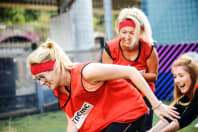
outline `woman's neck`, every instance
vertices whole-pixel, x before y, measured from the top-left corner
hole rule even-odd
[[[71,76],[70,71],[66,70],[64,75],[59,75],[63,77],[59,78],[62,80],[60,80],[61,86],[65,86],[69,88],[70,86],[71,80]]]
[[[123,51],[129,51],[127,52],[135,51],[139,49],[139,44],[137,43],[134,44],[130,47],[129,47],[124,44],[125,43],[121,41],[121,47]]]

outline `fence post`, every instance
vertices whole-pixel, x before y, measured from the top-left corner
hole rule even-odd
[[[110,40],[113,39],[113,28],[112,24],[113,26],[112,21],[112,5],[111,0],[103,0],[104,4],[104,10],[105,24],[106,36],[106,40]]]
[[[38,106],[41,114],[42,113],[44,112],[44,107],[43,109],[44,105],[44,95],[43,90],[41,85],[37,83],[35,83],[36,87],[37,98],[38,100]]]

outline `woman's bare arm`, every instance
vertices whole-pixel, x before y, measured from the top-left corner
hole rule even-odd
[[[78,132],[78,129],[77,128],[73,123],[70,118],[66,115],[68,121],[67,130],[66,132]]]
[[[156,52],[155,48],[153,48],[152,52],[148,59],[147,59],[146,63],[148,70],[147,72],[143,72],[141,73],[144,78],[148,81],[151,82],[155,82],[157,81],[158,71],[158,67],[159,63],[157,51]]]
[[[136,68],[129,66],[125,66],[110,64],[91,63],[84,68],[83,72],[83,76],[89,83],[94,84],[95,84],[101,81],[124,78],[129,79],[133,82],[140,91],[144,93],[144,94],[148,99],[152,106],[153,106],[155,114],[162,120],[166,120],[163,118],[166,117],[172,120],[176,120],[172,117],[180,118],[177,115],[179,114],[173,110],[174,108],[174,107],[163,105],[165,104],[160,104],[159,100],[157,99],[144,78],[142,76],[137,70]]]
[[[169,124],[169,122],[167,121],[163,121],[159,120],[155,125],[156,126],[152,127],[149,131],[146,132],[159,132]]]
[[[169,122],[169,126],[168,124],[165,128],[161,129],[161,132],[174,132],[180,129],[180,128],[178,120],[176,120],[172,121],[170,124]]]

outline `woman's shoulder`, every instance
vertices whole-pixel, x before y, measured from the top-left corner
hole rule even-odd
[[[153,44],[150,43],[140,38],[140,42],[143,48],[144,47],[146,48],[151,47],[149,48],[153,47]]]
[[[107,42],[105,45],[105,49],[109,55],[110,56],[112,57],[110,58],[115,58],[119,52],[120,50],[120,45],[119,47],[120,39],[121,38],[115,38],[115,39],[108,41]]]
[[[85,68],[88,64],[93,63],[97,63],[93,61],[86,61],[88,62],[74,63],[73,64],[70,71],[73,72],[81,71],[80,72],[84,69],[84,66]]]
[[[144,52],[147,58],[151,55],[151,54],[153,50],[154,46],[153,48],[153,45],[147,42],[142,39],[140,39],[141,49],[143,52],[143,54]]]
[[[115,38],[115,39],[107,41],[107,44],[110,46],[115,46],[115,44],[119,44],[120,40],[120,38]]]

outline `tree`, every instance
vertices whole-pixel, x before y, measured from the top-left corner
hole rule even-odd
[[[57,15],[57,13],[53,11],[48,11],[48,12],[40,10],[31,10],[20,8],[0,8],[0,23],[6,24],[7,25],[18,24],[22,24],[30,22],[37,21],[43,12],[48,15],[51,16]]]

